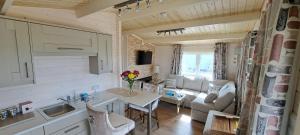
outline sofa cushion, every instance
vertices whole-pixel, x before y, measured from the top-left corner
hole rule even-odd
[[[226,84],[220,89],[218,98],[217,98],[215,102],[215,106],[218,110],[222,110],[224,109],[232,103],[235,97],[235,87],[233,82],[229,82]]]
[[[168,88],[176,88],[176,80],[174,79],[168,79],[166,80],[165,81],[165,87]]]
[[[201,92],[205,92],[208,93],[210,81],[206,80],[208,79],[203,79],[202,82]]]
[[[184,89],[189,89],[199,91],[201,92],[202,86],[202,80],[200,79],[196,79],[194,80],[184,77],[183,86]]]
[[[183,88],[183,78],[185,77],[178,75],[170,74],[169,77],[171,79],[176,79],[176,87],[179,88]]]
[[[214,83],[213,84],[218,86],[222,86],[229,82],[228,80],[214,80],[210,83]]]
[[[198,91],[187,89],[183,89],[179,91],[184,94],[185,94],[184,103],[185,106],[190,107],[191,107],[191,102],[200,95],[202,95],[202,93]],[[204,96],[205,99],[206,95],[206,93]]]
[[[213,102],[216,98],[217,100],[218,94],[214,92],[209,93],[205,98],[204,101],[206,103],[213,103]]]
[[[205,97],[202,97],[200,96],[196,98],[196,99],[192,101],[191,106],[192,109],[195,110],[207,113],[210,111],[208,110],[214,110],[215,108],[213,103],[205,103],[204,101]]]
[[[229,82],[228,80],[215,80],[210,82],[212,85],[213,89],[219,91],[225,84]]]
[[[222,86],[219,92],[219,95],[222,96],[229,92],[230,90],[235,92],[235,87],[234,82],[230,81],[226,83],[226,84]]]

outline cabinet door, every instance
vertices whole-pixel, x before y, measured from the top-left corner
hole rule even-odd
[[[84,134],[84,132],[88,132],[89,127],[88,122],[88,120],[83,120],[85,121],[81,121],[65,128],[56,132],[50,135],[74,135],[79,134],[83,132]]]
[[[18,134],[16,135],[44,135],[44,132],[43,127],[39,127],[39,128],[34,129],[24,133]]]
[[[0,19],[0,56],[0,87],[11,86],[21,84],[26,84],[33,83],[33,78],[32,63],[30,45],[29,35],[28,28],[28,24],[25,22],[11,20],[5,19]]]
[[[112,72],[113,59],[112,58],[112,36],[110,35],[105,35],[99,34],[98,37],[98,43],[99,49],[98,54],[99,68],[99,72],[102,73]]]
[[[75,135],[89,135],[89,131],[88,130],[84,130],[79,133]]]
[[[62,53],[66,54],[71,53],[69,54],[86,53],[92,53],[96,54],[98,49],[97,44],[97,40],[96,33],[94,33],[64,28],[51,26],[31,23],[30,25],[31,35],[32,35],[33,51],[36,53],[40,52],[47,53]]]
[[[45,125],[44,127],[45,135],[51,135],[55,134],[56,135],[64,134],[68,134],[75,133],[73,132],[80,133],[77,131],[81,131],[84,129],[86,130],[85,126],[88,126],[87,119],[88,114],[87,113],[85,110],[84,112],[80,112],[75,114],[71,114],[67,117],[61,119]]]

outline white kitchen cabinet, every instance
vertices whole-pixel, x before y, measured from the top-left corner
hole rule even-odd
[[[112,36],[110,35],[99,34],[97,35],[98,43],[98,56],[91,56],[90,59],[90,72],[94,74],[98,74],[105,73],[113,72],[113,68],[112,43]]]
[[[43,127],[38,127],[40,128],[36,128],[28,131],[24,133],[15,134],[18,135],[44,135],[44,131]]]
[[[106,35],[98,34],[98,46],[99,48],[98,53],[98,57],[100,61],[101,71],[102,72],[112,72],[112,68],[113,63],[112,56],[112,36],[110,35]]]
[[[50,135],[78,135],[76,134],[84,135],[88,135],[89,131],[88,133],[88,121],[86,120],[84,120],[79,122],[64,128]]]
[[[0,56],[0,87],[4,87],[9,86],[25,84],[32,84],[33,82],[32,60],[31,56],[30,41],[28,29],[28,24],[25,22],[6,19],[0,19]]]
[[[92,54],[96,55],[98,50],[97,43],[97,37],[96,33],[89,32],[72,29],[65,28],[45,25],[40,24],[30,23],[30,29],[34,54],[38,54],[44,55],[48,53],[51,54],[59,54],[68,55],[73,54],[78,55],[87,54],[91,55]]]
[[[75,135],[90,135],[88,130],[84,130],[79,133]]]
[[[89,128],[89,126],[87,120],[88,115],[86,111],[70,115],[57,121],[50,123],[44,126],[45,134],[46,135],[71,135],[77,134],[84,130],[88,130]]]

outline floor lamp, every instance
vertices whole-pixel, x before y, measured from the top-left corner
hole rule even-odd
[[[156,65],[157,66],[154,66],[153,74],[154,72],[153,77],[153,82],[154,84],[158,84],[159,82],[159,77],[160,67]]]

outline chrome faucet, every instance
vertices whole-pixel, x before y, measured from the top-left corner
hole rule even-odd
[[[67,102],[67,104],[70,104],[71,98],[70,96],[67,96],[67,99],[62,98],[58,98],[57,100],[61,100],[65,102]]]

